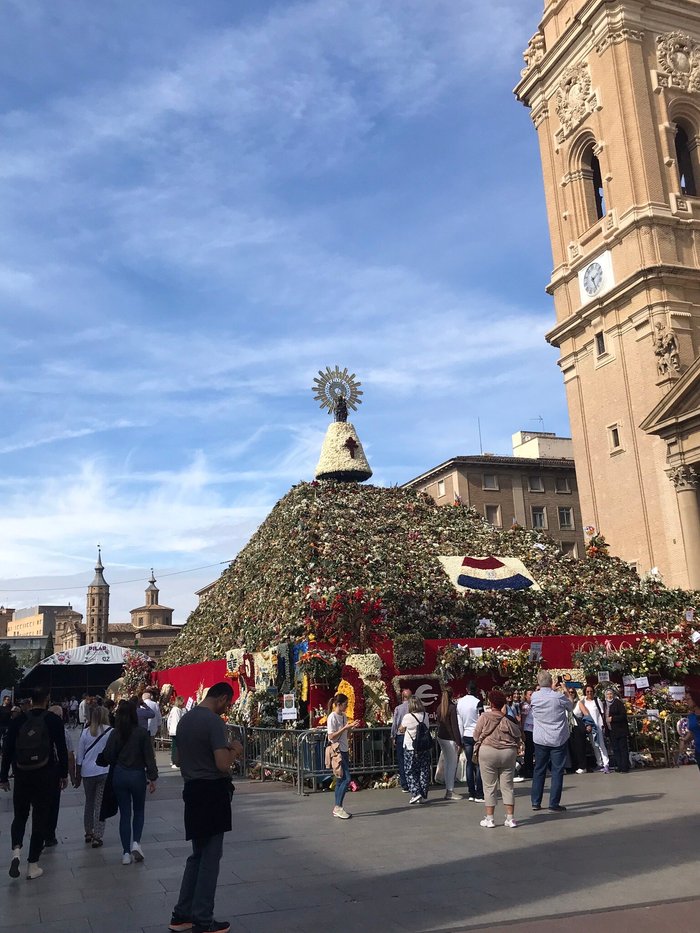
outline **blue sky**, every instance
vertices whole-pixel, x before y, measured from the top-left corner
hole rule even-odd
[[[219,574],[216,567],[166,578],[167,574],[231,559],[289,485],[312,476],[328,417],[315,406],[310,387],[318,368],[337,363],[355,370],[364,385],[364,404],[354,419],[379,484],[400,483],[453,455],[478,452],[477,416],[481,418],[484,449],[508,454],[511,434],[543,417],[546,429],[569,432],[556,354],[543,340],[554,310],[543,290],[551,265],[536,137],[527,113],[512,97],[525,46],[541,13],[542,0],[269,0],[126,0],[114,5],[85,0],[5,0],[0,9],[0,309],[2,413],[0,495],[0,599],[7,605],[70,601],[81,610],[97,543],[102,543],[116,622],[141,601],[143,587],[151,565],[180,622],[195,602],[193,591]]]

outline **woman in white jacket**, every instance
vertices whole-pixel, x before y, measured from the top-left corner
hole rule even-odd
[[[584,717],[589,717],[593,722],[591,737],[598,766],[598,770],[605,773],[609,773],[609,758],[606,746],[604,729],[605,723],[603,706],[595,696],[595,689],[591,686],[585,686],[585,698],[579,702],[579,709]]]
[[[109,768],[96,765],[97,755],[103,750],[112,731],[109,725],[109,717],[107,709],[101,705],[91,708],[88,726],[80,734],[76,759],[76,774],[75,787],[79,786],[82,779],[85,795],[84,822],[85,842],[91,844],[94,849],[102,846],[105,823],[99,819],[104,789]]]

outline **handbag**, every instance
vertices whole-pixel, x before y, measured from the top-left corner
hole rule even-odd
[[[101,823],[118,813],[118,804],[113,785],[113,779],[114,765],[110,765],[106,781],[104,786],[99,818]]]

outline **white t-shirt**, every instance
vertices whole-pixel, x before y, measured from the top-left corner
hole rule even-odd
[[[329,738],[331,734],[337,732],[347,724],[348,720],[346,715],[337,713],[334,711],[329,714],[327,721],[327,731]],[[348,752],[348,732],[346,729],[336,740],[339,743],[340,752]]]
[[[479,717],[478,707],[480,702],[477,697],[468,694],[460,698],[457,702],[457,713],[460,730],[462,736],[473,737],[476,723]]]
[[[420,713],[407,713],[403,718],[401,726],[405,727],[404,740],[404,750],[413,751],[413,742],[415,738],[419,722],[423,722],[429,726],[429,718],[427,713],[424,712]]]
[[[79,739],[76,763],[81,766],[81,777],[96,777],[105,775],[109,772],[109,767],[101,767],[96,764],[96,758],[104,748],[112,731],[109,726],[100,726],[100,736],[92,736],[89,729],[84,729]]]
[[[78,717],[80,722],[84,724],[86,722],[87,710],[87,702],[88,701],[84,700],[80,702],[79,707]]]

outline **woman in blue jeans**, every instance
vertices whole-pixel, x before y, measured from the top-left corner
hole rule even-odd
[[[360,721],[348,721],[346,713],[349,698],[343,694],[336,694],[330,701],[328,706],[329,712],[327,723],[328,740],[331,745],[338,743],[342,766],[342,773],[341,777],[336,777],[334,816],[340,819],[348,819],[352,816],[343,807],[344,798],[350,782],[348,732],[358,726]]]
[[[122,700],[117,707],[114,729],[103,751],[98,759],[98,763],[113,766],[112,785],[119,809],[120,819],[119,829],[123,851],[122,864],[127,865],[134,861],[143,861],[144,855],[140,843],[144,823],[146,788],[153,794],[158,774],[151,738],[147,730],[138,725],[137,711],[134,702]]]

